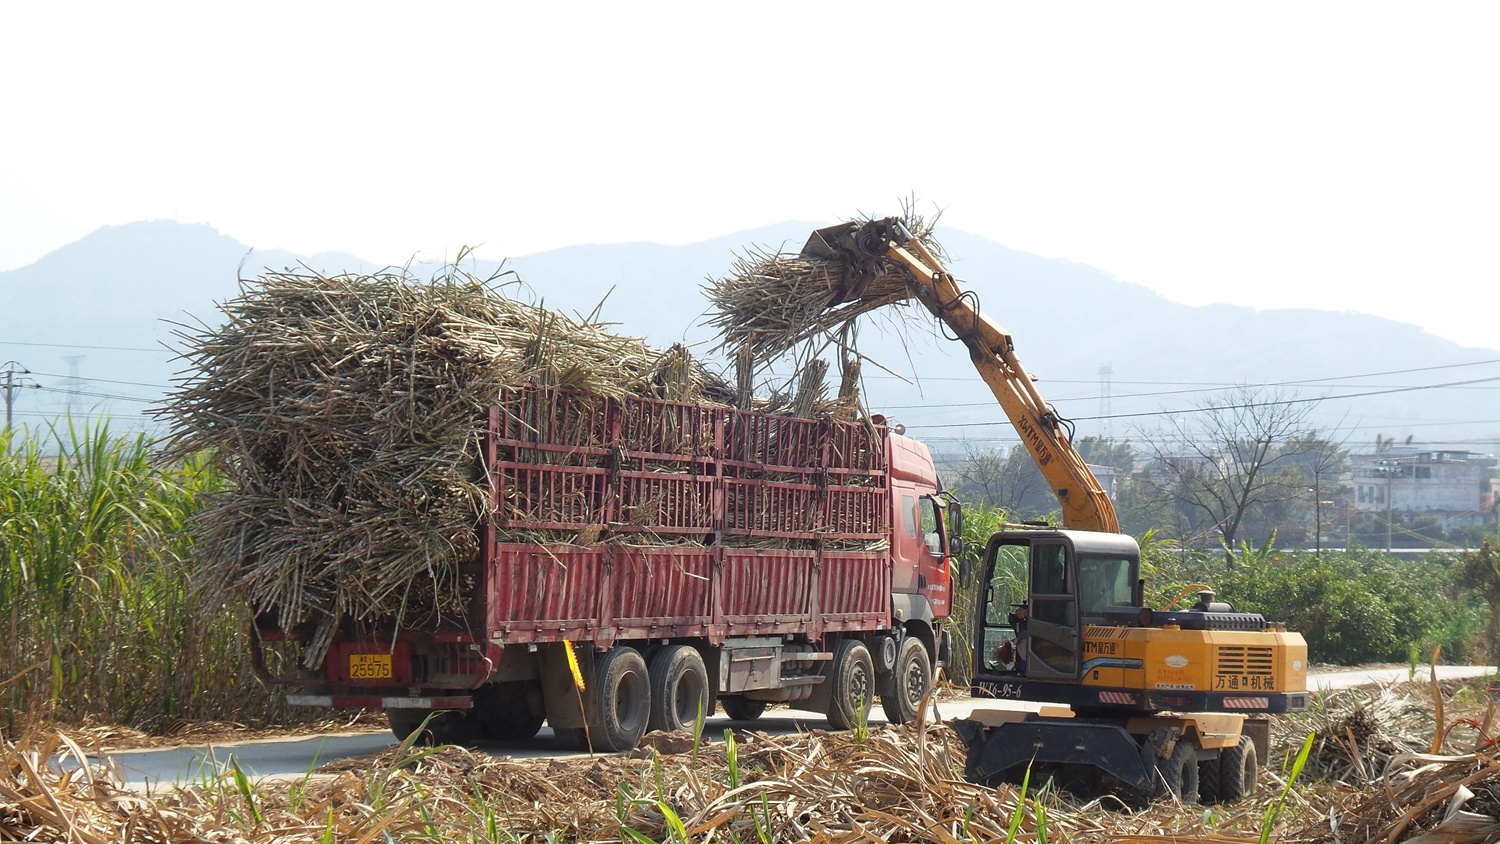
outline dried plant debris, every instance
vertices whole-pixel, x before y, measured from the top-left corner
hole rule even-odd
[[[1160,836],[1229,842],[1242,840],[1205,828],[1200,813],[1166,801],[1135,814],[1099,803],[1083,803],[1045,785],[983,787],[961,780],[963,752],[953,732],[943,725],[911,725],[858,733],[736,734],[733,752],[724,741],[708,744],[683,733],[656,737],[656,746],[633,754],[522,761],[449,746],[430,750],[401,746],[371,758],[330,765],[298,780],[241,783],[228,763],[223,774],[164,794],[140,795],[124,789],[119,770],[109,763],[91,765],[78,746],[36,735],[0,746],[0,840],[199,842],[441,841],[950,842],[1160,840]]]
[[[733,746],[684,733],[653,733],[631,754],[521,760],[455,747],[398,747],[372,757],[338,762],[291,782],[238,783],[231,766],[190,786],[151,796],[129,792],[112,762],[90,763],[84,749],[54,734],[37,732],[0,746],[0,841],[307,842],[331,840],[458,841],[951,842],[1054,841],[1143,844],[1192,841],[1246,844],[1257,840],[1268,806],[1279,799],[1286,774],[1278,761],[1289,749],[1278,745],[1257,793],[1236,804],[1208,808],[1162,800],[1135,812],[1108,798],[1087,803],[1042,782],[986,788],[962,780],[963,747],[945,724],[916,724],[839,733],[817,731],[788,735],[735,732]],[[1500,763],[1485,753],[1456,753],[1402,753],[1391,757],[1375,780],[1358,785],[1299,779],[1271,840],[1301,844],[1416,841],[1426,844],[1500,841]],[[1350,700],[1328,707],[1328,724],[1369,704],[1364,694],[1330,694]]]
[[[400,272],[328,276],[310,272],[274,272],[242,285],[241,295],[223,306],[224,325],[180,332],[188,372],[163,411],[171,423],[173,454],[207,453],[228,478],[229,491],[214,498],[196,521],[195,549],[214,586],[245,597],[261,611],[274,607],[284,630],[310,620],[330,629],[340,619],[402,618],[417,611],[460,612],[469,586],[459,568],[479,551],[476,527],[492,508],[477,460],[487,410],[504,387],[525,384],[568,386],[606,397],[639,396],[714,403],[733,401],[733,390],[709,373],[680,346],[661,352],[638,340],[507,297],[503,286],[451,266],[427,282]]]
[[[884,260],[877,261],[878,272],[852,301],[837,301],[850,282],[851,268],[841,261],[752,248],[736,259],[728,276],[709,280],[704,291],[711,301],[710,324],[719,330],[724,348],[750,353],[758,362],[771,361],[807,341],[840,343],[840,336],[858,317],[911,299],[907,270]],[[936,219],[923,219],[908,202],[903,217],[907,230],[937,256],[944,253],[933,235]]]

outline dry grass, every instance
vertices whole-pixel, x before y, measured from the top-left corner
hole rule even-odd
[[[163,413],[172,421],[174,454],[212,453],[232,491],[214,498],[195,518],[195,549],[205,581],[261,610],[274,609],[284,630],[305,622],[319,623],[323,641],[341,620],[412,619],[420,613],[459,614],[469,587],[458,569],[478,554],[476,527],[491,511],[478,460],[484,416],[502,388],[524,383],[574,387],[596,395],[730,401],[734,395],[679,347],[662,352],[634,339],[508,297],[497,279],[480,280],[452,266],[427,283],[400,273],[328,276],[297,272],[272,273],[242,285],[241,296],[223,306],[224,325],[180,332],[188,374]],[[322,657],[316,639],[308,659]]]
[[[712,316],[708,322],[719,330],[724,348],[746,352],[759,362],[773,360],[808,340],[847,346],[846,330],[859,317],[912,298],[906,270],[887,261],[876,260],[872,277],[859,297],[847,302],[834,302],[852,278],[852,268],[845,263],[753,248],[738,256],[727,276],[709,281],[704,290],[711,301]],[[933,236],[936,219],[924,219],[907,203],[903,217],[907,230],[938,256],[943,251]]]
[[[1090,842],[1256,842],[1266,809],[1283,791],[1285,746],[1278,748],[1256,794],[1236,805],[1207,808],[1162,801],[1130,813],[1110,798],[1086,803],[1050,788],[981,787],[961,780],[962,750],[950,729],[940,724],[839,733],[737,734],[732,748],[724,742],[695,746],[690,734],[652,734],[634,755],[521,761],[448,746],[424,751],[402,746],[371,758],[338,763],[300,781],[242,785],[232,772],[152,798],[129,793],[108,765],[66,773],[53,759],[86,757],[82,748],[53,734],[35,733],[0,748],[0,840],[189,842],[440,841],[821,841],[1001,842],[1018,817],[1015,840]],[[1318,778],[1318,771],[1338,773],[1328,758],[1298,781],[1272,840],[1288,842],[1395,842],[1426,833],[1423,843],[1495,841],[1500,832],[1500,763],[1472,746],[1488,742],[1483,710],[1461,715],[1478,725],[1462,733],[1448,729],[1442,753],[1400,751],[1365,783]],[[1393,717],[1391,743],[1418,742],[1416,709],[1428,692],[1418,684],[1390,690],[1331,693],[1320,712],[1288,721],[1286,732],[1335,724],[1362,710],[1376,726]],[[1455,795],[1467,795],[1467,814],[1450,810]],[[1387,694],[1412,706],[1372,702]],[[1461,701],[1445,693],[1445,708]]]

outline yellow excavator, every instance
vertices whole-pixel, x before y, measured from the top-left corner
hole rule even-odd
[[[1069,438],[1064,420],[1046,403],[1017,357],[1011,335],[978,310],[976,297],[965,293],[935,254],[895,217],[837,225],[813,232],[801,254],[839,265],[843,282],[829,306],[857,300],[876,271],[904,269],[912,295],[964,343],[976,368],[1011,422],[1060,503],[1062,528],[1010,526],[989,538],[978,574],[971,695],[1032,705],[976,708],[971,717],[953,724],[967,744],[966,777],[982,783],[1049,775],[1065,787],[1090,794],[1114,791],[1137,803],[1162,794],[1209,803],[1234,801],[1254,790],[1259,764],[1267,760],[1270,715],[1306,709],[1306,644],[1302,636],[1257,614],[1236,612],[1203,587],[1194,606],[1180,610],[1155,611],[1145,606],[1139,546],[1121,532],[1113,503]]]

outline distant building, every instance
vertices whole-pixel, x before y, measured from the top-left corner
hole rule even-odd
[[[1423,451],[1412,449],[1396,449],[1388,451],[1350,455],[1351,465],[1352,509],[1366,512],[1393,512],[1436,519],[1444,530],[1484,524],[1493,516],[1495,508],[1495,487],[1490,475],[1497,461],[1494,457],[1465,451]]]

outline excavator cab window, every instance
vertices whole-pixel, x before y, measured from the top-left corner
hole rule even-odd
[[[1078,598],[1074,586],[1071,547],[1063,541],[1038,539],[1030,545],[1030,594],[1028,617],[1020,627],[1018,635],[1027,658],[1026,673],[1027,678],[1077,681],[1079,646]]]
[[[983,623],[983,647],[980,653],[982,671],[988,673],[1018,671],[1020,658],[1016,633],[1017,613],[1024,614],[1026,603],[1026,584],[1028,561],[1028,550],[1025,546],[1001,545],[996,550],[996,555],[989,570],[989,580],[984,584]]]
[[[1112,606],[1131,606],[1133,602],[1135,561],[1131,558],[1089,555],[1079,555],[1078,574],[1080,610],[1086,621],[1103,620],[1105,609]]]

